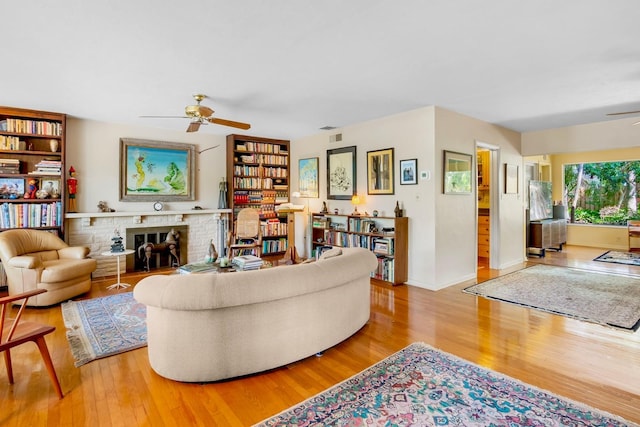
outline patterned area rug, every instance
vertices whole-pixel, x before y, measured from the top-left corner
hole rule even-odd
[[[489,298],[521,305],[594,323],[635,331],[640,325],[640,278],[629,276],[545,265],[535,265],[464,289],[465,292]]]
[[[598,261],[612,263],[640,266],[640,253],[624,252],[613,251],[609,251],[595,258],[594,261]]]
[[[75,366],[80,366],[96,359],[102,358],[139,348],[147,345],[146,313],[146,306],[135,301],[132,292],[126,292],[105,297],[87,300],[73,301],[66,302],[61,305],[64,323],[67,330],[66,335],[75,360]]]
[[[341,383],[273,417],[261,422],[258,426],[404,426],[553,426],[560,425],[583,426],[637,426],[618,417],[558,396],[466,361],[450,354],[435,349],[423,343],[415,343]]]

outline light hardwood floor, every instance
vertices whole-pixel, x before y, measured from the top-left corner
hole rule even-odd
[[[204,384],[187,384],[164,379],[152,371],[144,348],[75,367],[66,339],[59,306],[42,309],[29,309],[25,317],[57,326],[57,330],[47,339],[65,396],[61,401],[56,396],[35,346],[25,345],[13,352],[15,385],[9,386],[4,368],[0,368],[0,426],[123,426],[250,425],[285,409],[351,376],[415,341],[421,341],[484,366],[569,398],[577,400],[640,423],[640,332],[630,333],[468,295],[461,291],[469,282],[434,292],[411,286],[389,287],[373,283],[371,290],[371,318],[368,324],[351,338],[325,352],[322,357],[312,357],[272,371],[233,380]],[[592,262],[603,250],[568,246],[560,253],[551,252],[544,258],[530,261],[640,275],[640,268]],[[86,299],[132,290],[108,291],[106,287],[115,282],[115,277],[95,281]],[[479,282],[500,274],[485,267],[479,270]],[[132,274],[122,280],[133,284],[143,276]]]

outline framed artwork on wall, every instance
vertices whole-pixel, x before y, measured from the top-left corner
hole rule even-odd
[[[389,194],[394,194],[394,148],[380,150],[367,152],[367,186],[368,194],[374,195]]]
[[[331,150],[327,150],[327,198],[338,200],[351,200],[352,196],[356,194],[356,171],[356,146],[351,146]]]
[[[504,189],[505,194],[518,194],[518,165],[510,165],[505,163],[505,191]]]
[[[299,170],[298,189],[301,197],[310,198],[319,198],[319,175],[318,171],[319,165],[319,159],[318,157],[299,159]]]
[[[444,194],[471,194],[472,186],[472,155],[444,150],[443,181],[443,190]]]
[[[413,185],[417,184],[417,159],[409,159],[405,160],[400,160],[400,185]]]
[[[195,145],[126,138],[120,138],[120,201],[182,201],[195,200]]]

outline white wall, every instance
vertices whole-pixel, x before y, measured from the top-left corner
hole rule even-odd
[[[397,199],[409,218],[409,284],[431,289],[439,289],[475,277],[477,265],[476,251],[477,219],[475,194],[463,196],[442,195],[442,162],[444,149],[474,154],[477,139],[501,148],[502,161],[520,165],[520,183],[522,179],[522,158],[519,154],[520,135],[512,131],[435,107],[419,109],[358,124],[297,140],[292,143],[292,191],[297,190],[297,162],[299,158],[320,157],[320,199],[309,199],[311,210],[317,212],[325,199],[330,210],[337,208],[343,213],[349,213],[354,209],[348,201],[326,200],[326,150],[355,145],[357,149],[357,192],[364,197],[364,206],[358,209],[371,212],[376,208],[383,215],[391,215]],[[499,224],[506,236],[500,242],[501,265],[511,265],[524,260],[524,210],[521,195],[502,195],[499,202],[501,209]],[[394,147],[395,195],[367,195],[366,174],[366,152]],[[418,171],[429,171],[430,180],[420,180],[413,186],[399,185],[398,165],[401,159],[418,158]],[[343,140],[339,143],[329,143],[330,135],[342,133]],[[300,233],[297,245],[303,245]]]
[[[134,138],[173,142],[196,144],[197,151],[220,144],[220,147],[196,155],[196,200],[187,202],[164,202],[165,210],[179,210],[190,209],[196,205],[206,208],[218,208],[219,181],[226,175],[226,138],[223,136],[207,134],[205,129],[195,133],[179,132],[153,128],[131,126],[78,119],[69,116],[67,123],[67,142],[66,159],[67,167],[74,166],[78,183],[77,203],[79,212],[98,212],[97,203],[102,200],[107,201],[108,206],[119,211],[152,211],[152,202],[119,202],[119,160],[120,138]]]
[[[498,247],[492,249],[492,254],[498,256],[498,267],[502,269],[522,262],[525,258],[524,210],[523,175],[523,159],[520,153],[520,134],[516,132],[469,117],[440,108],[435,109],[435,138],[436,142],[434,156],[437,160],[435,173],[437,188],[434,204],[436,211],[436,238],[437,256],[435,286],[440,288],[476,277],[477,259],[477,248],[476,241],[477,231],[476,194],[466,195],[444,195],[442,189],[443,150],[473,154],[475,161],[476,145],[478,141],[499,147],[498,162],[491,165],[492,169],[498,168],[498,182],[492,181],[492,186],[498,186],[497,212],[492,209],[491,216],[498,216],[497,227],[491,230],[500,234]],[[519,194],[504,194],[504,163],[519,165]]]
[[[554,129],[522,133],[522,155],[527,156],[547,154],[584,152],[608,149],[634,147],[639,145],[640,127],[631,125],[638,121],[638,117],[625,119],[600,122]]]
[[[433,201],[434,181],[419,180],[417,185],[400,185],[398,170],[400,160],[418,158],[418,170],[429,170],[433,176],[436,160],[433,156],[433,116],[434,106],[425,108],[341,128],[293,141],[291,145],[292,181],[292,191],[296,191],[298,187],[297,163],[300,158],[319,157],[320,198],[294,201],[299,204],[308,202],[312,212],[318,212],[325,200],[330,211],[337,207],[343,213],[347,214],[353,211],[353,207],[349,201],[327,199],[326,150],[356,145],[357,169],[357,191],[362,200],[362,205],[357,209],[371,213],[375,209],[379,211],[381,216],[394,216],[393,210],[397,200],[409,218],[409,283],[427,287],[434,280],[435,242],[433,231],[435,224]],[[394,195],[368,195],[366,175],[367,171],[367,151],[394,148]],[[330,143],[330,136],[341,132],[343,140],[338,143]],[[297,246],[302,245],[302,233],[297,233],[298,239]]]

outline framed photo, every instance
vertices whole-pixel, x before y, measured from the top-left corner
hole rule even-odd
[[[368,194],[374,195],[379,194],[394,194],[394,148],[380,150],[367,152],[367,186]]]
[[[400,185],[413,185],[417,184],[417,159],[409,159],[405,160],[400,160]]]
[[[318,156],[313,158],[299,159],[299,178],[298,187],[301,197],[308,198],[319,198],[319,177],[318,173],[319,165],[319,160]]]
[[[352,196],[356,194],[356,146],[351,146],[331,150],[327,150],[327,198],[338,200],[351,200]]]
[[[195,145],[136,139],[120,138],[120,201],[182,201],[195,200]]]
[[[23,198],[25,191],[25,180],[21,178],[17,179],[11,178],[0,178],[0,199],[12,199]]]
[[[471,194],[472,186],[472,155],[444,150],[443,181],[443,190],[444,194]]]
[[[60,189],[60,179],[51,179],[47,177],[40,178],[40,188],[48,193],[49,197],[53,197],[55,195],[59,196],[61,194]]]
[[[518,194],[518,165],[510,165],[505,163],[505,191],[504,189],[505,194]]]

